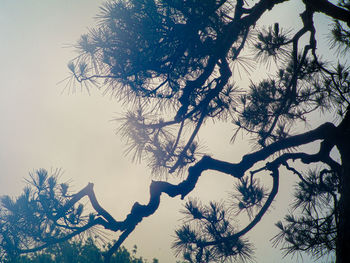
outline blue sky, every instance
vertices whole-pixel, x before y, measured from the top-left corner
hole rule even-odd
[[[72,92],[64,89],[64,84],[56,84],[68,76],[67,62],[77,55],[72,47],[80,35],[95,24],[94,18],[102,1],[84,0],[51,0],[2,0],[0,4],[0,74],[1,78],[0,111],[0,194],[18,195],[24,185],[24,180],[32,170],[39,168],[53,169],[61,167],[64,172],[61,179],[70,182],[77,191],[89,182],[94,182],[96,194],[101,204],[113,214],[117,220],[125,218],[135,200],[144,203],[148,201],[148,187],[151,180],[151,174],[143,164],[132,164],[130,158],[126,157],[123,151],[123,143],[116,133],[117,124],[111,120],[123,111],[122,106],[114,99],[107,96],[102,96],[100,91],[91,89],[91,96],[85,91]],[[163,263],[176,262],[170,248],[174,231],[182,216],[179,212],[184,202],[178,199],[164,197],[156,214],[144,220],[131,235],[125,244],[129,249],[136,243],[141,256],[149,259],[156,257]],[[285,214],[288,208],[285,203],[292,190],[293,175],[287,175],[281,181],[281,188],[273,208],[250,235],[257,249],[256,260],[263,263],[284,262],[300,262],[295,258],[281,258],[280,250],[272,248],[269,240],[276,232],[274,224],[280,216]],[[208,149],[214,156],[231,161],[239,161],[243,153],[249,152],[249,145],[241,142],[236,145],[227,145],[232,132],[230,124],[218,123],[201,132]],[[207,200],[224,198],[234,182],[230,177],[209,172],[200,181],[196,189],[191,195]],[[291,1],[289,7],[282,8],[276,13],[284,22],[296,25],[297,14],[288,10],[295,7],[296,1]],[[228,140],[217,141],[211,138],[213,132],[220,137]],[[328,22],[321,20],[321,25],[326,26]],[[306,257],[304,262],[310,261]]]

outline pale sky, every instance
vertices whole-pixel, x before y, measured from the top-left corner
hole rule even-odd
[[[115,99],[104,96],[99,91],[91,90],[91,96],[85,91],[70,92],[64,89],[64,84],[56,84],[68,76],[67,62],[77,55],[71,45],[96,22],[94,18],[102,1],[89,0],[0,0],[0,75],[1,79],[0,110],[0,195],[18,195],[24,186],[24,178],[28,178],[28,173],[39,168],[53,169],[63,168],[62,181],[70,181],[75,190],[79,190],[89,182],[94,182],[96,195],[102,205],[118,220],[123,220],[136,200],[141,203],[148,203],[151,174],[144,164],[133,164],[129,157],[125,156],[123,143],[116,133],[117,124],[111,120],[124,110]],[[170,249],[175,227],[179,225],[182,216],[179,212],[185,202],[177,198],[173,199],[163,196],[160,207],[154,215],[143,220],[127,240],[125,244],[130,250],[135,243],[138,247],[138,255],[150,260],[154,257],[159,259],[161,263],[171,263],[177,260]],[[274,207],[249,236],[256,247],[256,262],[262,263],[285,262],[301,262],[300,258],[282,257],[278,249],[273,248],[269,240],[277,232],[274,224],[280,217],[286,214],[288,207],[285,203],[292,190],[293,175],[287,174],[281,178],[281,186]],[[249,144],[240,142],[234,145],[228,144],[232,134],[231,124],[216,123],[215,125],[200,133],[209,153],[213,153],[213,157],[238,163],[244,153],[249,153]],[[226,193],[234,185],[234,180],[226,175],[214,173],[204,173],[192,195],[207,201],[213,199],[220,200],[226,198]],[[292,1],[289,6],[285,6],[276,13],[286,22],[293,21],[298,17],[298,12],[291,11],[297,1]],[[212,133],[223,140],[217,141],[210,137]],[[305,257],[303,262],[311,262]],[[328,26],[325,21],[321,26]]]

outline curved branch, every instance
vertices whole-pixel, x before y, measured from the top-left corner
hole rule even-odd
[[[182,199],[194,189],[199,178],[204,171],[208,170],[217,171],[228,174],[236,178],[241,178],[247,170],[248,170],[256,163],[263,160],[276,153],[287,148],[295,147],[321,139],[325,139],[334,133],[335,126],[330,123],[326,123],[313,130],[299,135],[293,136],[272,144],[258,151],[245,155],[239,163],[231,163],[214,159],[208,156],[205,156],[193,166],[188,169],[188,175],[186,179],[177,185],[161,181],[152,181],[150,188],[150,198],[148,204],[142,205],[137,202],[134,204],[130,212],[126,217],[124,221],[117,221],[104,209],[100,205],[97,200],[93,190],[93,186],[92,182],[72,197],[63,207],[56,217],[57,219],[63,216],[66,211],[85,196],[88,196],[93,207],[100,216],[87,224],[77,231],[74,232],[61,239],[57,239],[34,249],[21,250],[20,253],[26,253],[40,250],[52,244],[66,240],[96,225],[101,225],[106,228],[115,232],[119,231],[123,232],[118,240],[111,249],[111,253],[117,249],[127,237],[144,218],[153,214],[159,208],[161,194],[164,193],[171,197],[175,197],[180,195]],[[252,227],[258,223],[267,210],[278,191],[278,162],[274,163],[272,162],[266,167],[273,172],[274,181],[272,190],[269,197],[260,211],[253,221],[241,231],[235,234],[234,239],[248,232]]]
[[[57,220],[62,217],[63,217],[66,211],[75,204],[83,198],[83,197],[88,196],[89,200],[90,200],[91,204],[97,213],[104,218],[104,219],[108,221],[101,224],[106,228],[107,228],[108,224],[112,225],[116,225],[119,223],[103,208],[102,208],[98,202],[93,189],[93,183],[88,183],[88,185],[81,190],[70,199],[57,214],[55,218]]]
[[[147,217],[154,213],[159,206],[161,193],[165,193],[172,197],[180,195],[182,199],[193,190],[197,182],[203,171],[210,170],[217,171],[231,175],[234,177],[239,178],[243,177],[244,173],[256,163],[263,160],[279,151],[287,148],[294,147],[309,143],[316,140],[327,138],[334,130],[335,126],[330,123],[326,123],[311,131],[299,135],[293,136],[272,144],[256,152],[244,156],[240,163],[230,163],[214,159],[208,156],[204,156],[201,160],[191,167],[189,169],[188,177],[182,182],[177,185],[174,185],[167,182],[157,181],[152,181],[150,188],[150,199],[148,205],[140,205],[139,203],[135,203],[129,214],[123,222],[119,222],[122,229],[128,229],[142,221],[143,217]],[[275,193],[270,193],[272,199],[277,192],[277,188]],[[261,216],[265,213],[263,209],[261,212]],[[270,205],[267,204],[265,210]],[[275,169],[269,168],[274,171]],[[261,219],[255,219],[258,221]]]
[[[350,11],[347,10],[335,5],[330,2],[326,0],[303,0],[303,2],[311,6],[316,12],[320,12],[325,14],[335,19],[337,19],[347,23],[348,26],[350,26]]]
[[[266,201],[262,207],[259,212],[254,218],[248,225],[238,232],[234,234],[215,241],[205,242],[198,244],[201,248],[202,247],[210,246],[229,241],[233,241],[237,240],[242,236],[249,232],[261,219],[267,211],[271,205],[274,199],[278,192],[279,182],[279,175],[278,168],[276,167],[272,167],[270,168],[272,173],[271,175],[273,179],[273,184],[272,189]]]

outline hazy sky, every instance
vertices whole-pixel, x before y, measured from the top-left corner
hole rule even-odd
[[[69,181],[77,191],[89,182],[94,182],[96,194],[102,206],[109,210],[117,220],[123,220],[136,200],[142,203],[148,202],[148,189],[151,178],[150,172],[143,165],[133,164],[123,151],[123,143],[119,136],[115,134],[117,126],[112,119],[118,116],[123,110],[116,100],[102,95],[100,91],[92,90],[90,95],[85,91],[72,92],[64,89],[65,84],[56,84],[68,76],[67,64],[76,54],[71,45],[75,43],[79,36],[95,23],[94,17],[97,13],[101,1],[89,0],[0,0],[0,74],[1,78],[0,111],[0,194],[16,195],[20,193],[28,173],[38,168],[54,169],[61,168],[64,172],[60,180]],[[155,256],[162,263],[170,263],[176,261],[170,248],[175,228],[182,217],[179,211],[184,203],[179,198],[173,199],[164,196],[156,214],[144,220],[124,244],[129,248],[137,244],[140,255],[151,260]],[[292,190],[293,176],[288,174],[281,179],[281,188],[273,209],[250,234],[251,240],[257,247],[256,261],[264,263],[283,262],[296,262],[296,258],[285,257],[282,261],[280,251],[272,248],[269,240],[276,232],[274,225],[280,216],[285,214],[288,208],[284,203]],[[209,152],[215,157],[231,161],[239,161],[243,153],[249,152],[248,144],[227,145],[232,133],[232,127],[228,124],[218,124],[208,132],[202,131]],[[200,180],[196,189],[190,196],[197,196],[205,200],[225,198],[227,192],[234,182],[229,176],[215,173],[206,173]],[[297,12],[290,11],[296,1],[277,12],[285,22],[297,18]],[[224,140],[218,141],[210,137],[211,133]],[[322,26],[328,25],[324,21]]]

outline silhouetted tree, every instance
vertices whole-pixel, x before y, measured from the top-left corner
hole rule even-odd
[[[102,248],[96,244],[96,240],[89,237],[85,242],[79,241],[67,241],[56,244],[39,252],[31,253],[31,255],[22,255],[12,259],[5,258],[2,262],[7,263],[77,263],[100,263],[104,262],[102,254],[103,255],[104,251],[110,247],[110,244],[104,245]],[[121,246],[111,258],[110,263],[145,263],[148,262],[140,257],[136,257],[137,250],[136,245],[131,254],[125,247]],[[158,259],[153,259],[153,263],[157,263]]]
[[[304,251],[317,257],[335,251],[337,262],[345,262],[350,256],[350,131],[349,68],[340,63],[349,50],[350,3],[346,0],[334,4],[326,0],[299,0],[304,10],[300,15],[302,26],[298,29],[288,30],[280,28],[277,17],[274,24],[266,28],[258,28],[262,15],[289,0],[258,0],[254,1],[234,0],[124,0],[106,2],[101,8],[98,26],[82,37],[76,46],[82,53],[68,65],[72,73],[72,79],[89,89],[93,85],[101,87],[130,107],[121,121],[120,133],[127,138],[128,148],[134,159],[146,160],[154,174],[183,174],[185,179],[176,185],[163,181],[153,181],[150,187],[150,201],[145,206],[136,202],[124,220],[118,221],[99,205],[91,183],[76,194],[66,195],[67,185],[54,185],[47,179],[43,190],[40,181],[31,181],[36,188],[37,194],[26,194],[15,201],[3,197],[1,246],[14,254],[36,251],[50,245],[70,238],[98,225],[121,234],[119,238],[105,255],[106,262],[139,223],[158,209],[161,193],[183,198],[195,188],[198,179],[205,170],[217,171],[231,176],[236,183],[232,204],[240,211],[246,211],[251,219],[249,224],[239,229],[232,226],[232,216],[224,205],[215,203],[204,205],[194,199],[186,203],[187,224],[176,231],[177,237],[173,247],[189,262],[215,262],[236,259],[249,260],[252,254],[252,245],[243,236],[255,226],[270,207],[278,191],[280,166],[284,167],[299,178],[294,206],[301,213],[293,213],[277,224],[281,232],[274,238],[289,253]],[[252,136],[255,142],[255,150],[247,154],[238,162],[218,160],[201,152],[196,138],[200,129],[209,119],[231,121],[234,129],[232,140],[242,131]],[[330,45],[338,49],[335,56],[339,63],[321,61],[317,48],[316,32],[324,33],[323,28],[315,28],[314,13],[320,13],[334,20]],[[235,69],[253,69],[263,63],[270,63],[270,76],[260,81],[251,79],[248,87],[235,84]],[[338,118],[332,122],[326,122],[315,128],[309,120],[313,113],[325,113],[337,114]],[[14,234],[20,230],[10,222],[30,220],[33,215],[42,223],[24,228],[18,237]],[[83,217],[82,206],[78,204],[85,195],[89,198],[95,213]],[[23,198],[26,205],[33,202],[31,209],[39,213],[27,215],[19,208]],[[257,179],[258,175],[271,176],[272,182],[269,187],[262,186]],[[319,147],[319,152],[309,153],[299,147],[311,143]],[[307,173],[303,167],[292,165],[291,160],[317,168]],[[304,122],[312,128],[305,132],[296,125]],[[341,160],[337,162],[331,152],[335,147]]]

